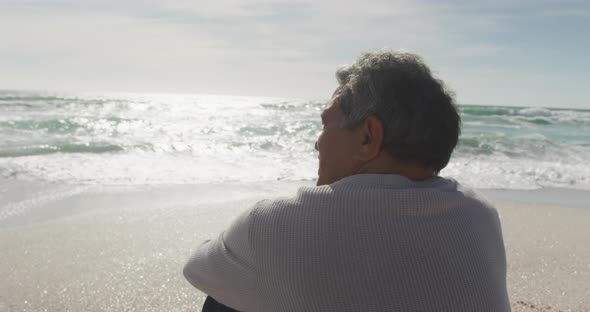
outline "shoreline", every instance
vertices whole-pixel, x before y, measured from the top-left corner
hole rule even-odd
[[[8,227],[33,224],[82,215],[90,211],[106,209],[113,205],[154,207],[197,204],[201,202],[211,202],[242,198],[259,198],[259,200],[293,196],[300,186],[315,186],[314,181],[288,181],[212,183],[190,184],[134,185],[97,185],[91,184],[73,185],[61,183],[14,180],[0,178],[0,230]],[[539,189],[474,189],[494,205],[517,205],[550,207],[555,206],[567,208],[590,209],[590,190],[551,187]],[[96,198],[98,205],[87,199]]]
[[[261,199],[294,195],[300,185],[314,185],[310,182],[237,183],[151,186],[96,186],[0,180],[0,276],[6,276],[5,282],[0,284],[0,311],[84,311],[133,311],[198,311],[204,300],[203,295],[184,281],[181,271],[192,250],[205,240],[220,233],[242,211]],[[590,311],[590,227],[590,206],[590,191],[562,189],[522,190],[484,190],[479,191],[497,207],[501,217],[508,262],[508,285],[513,311]]]

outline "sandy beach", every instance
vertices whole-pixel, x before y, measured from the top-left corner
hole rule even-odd
[[[229,184],[152,186],[78,186],[7,180],[0,180],[0,274],[0,311],[199,311],[205,296],[191,287],[182,277],[181,270],[191,251],[204,240],[221,232],[236,215],[260,199],[292,195],[302,183],[289,182]],[[508,260],[508,282],[513,311],[590,311],[590,192],[570,190],[546,189],[535,191],[482,191],[497,207],[501,215]]]

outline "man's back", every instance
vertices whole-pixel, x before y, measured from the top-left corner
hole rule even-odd
[[[437,177],[421,182],[413,182],[399,175],[363,174],[348,177],[328,186],[301,189],[295,198],[261,202],[217,240],[207,243],[224,246],[220,248],[208,247],[218,256],[191,259],[185,270],[188,279],[196,286],[201,285],[198,280],[234,280],[230,289],[220,286],[202,289],[226,305],[247,311],[510,311],[506,287],[506,262],[499,220],[496,211],[470,194],[457,189],[456,182]],[[195,276],[191,276],[191,265],[202,268],[215,259],[215,268],[209,271],[195,270]],[[239,266],[238,271],[227,266]]]

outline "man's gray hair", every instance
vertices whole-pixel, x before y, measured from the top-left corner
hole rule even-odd
[[[457,143],[460,130],[460,119],[451,93],[446,90],[442,81],[433,77],[430,70],[419,56],[408,52],[382,50],[362,54],[354,64],[340,68],[336,74],[340,86],[338,90],[338,101],[345,116],[343,127],[350,129],[357,127],[370,115],[374,115],[382,121],[384,128],[384,137],[383,148],[395,158],[422,164],[438,172],[447,165],[451,154]]]

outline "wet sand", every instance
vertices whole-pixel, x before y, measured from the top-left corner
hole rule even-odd
[[[301,183],[278,182],[270,184],[183,185],[150,187],[102,186],[78,186],[8,181],[0,181],[0,266],[0,311],[198,311],[204,300],[204,295],[195,290],[183,279],[181,270],[192,249],[208,238],[219,234],[237,214],[261,199],[293,194]],[[590,192],[564,190],[540,191],[483,191],[497,206],[501,215],[509,265],[508,284],[513,311],[590,311],[590,214]]]

